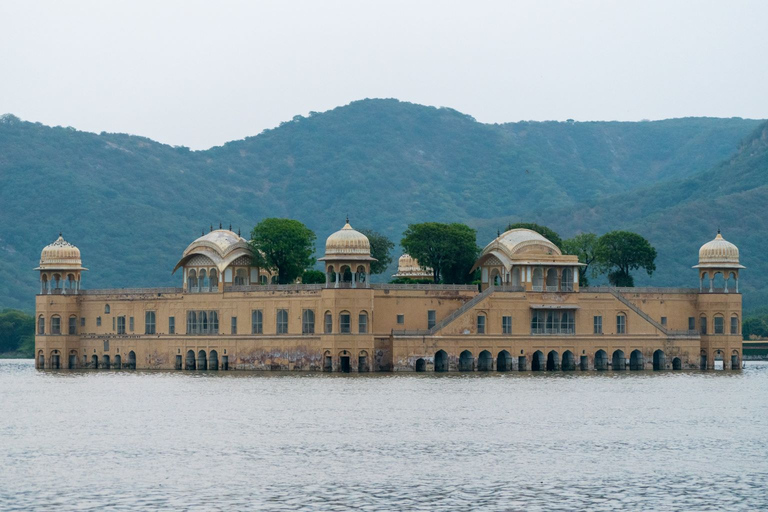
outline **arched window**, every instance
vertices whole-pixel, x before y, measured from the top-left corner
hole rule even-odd
[[[324,316],[324,332],[327,334],[331,334],[333,331],[332,313],[329,311],[327,311]]]
[[[213,334],[218,334],[219,330],[218,311],[211,311],[209,314],[209,332]]]
[[[110,306],[109,304],[105,304],[104,311],[105,314],[110,314]]]
[[[252,334],[263,334],[263,314],[261,310],[253,310],[252,313]]]
[[[737,315],[733,315],[730,320],[730,334],[733,335],[738,335],[739,333],[739,320]]]
[[[206,311],[198,312],[198,327],[197,332],[203,334],[208,333],[208,329],[209,325],[208,320],[208,315]]]
[[[214,291],[218,291],[218,286],[219,282],[217,270],[213,269],[211,269],[209,273],[210,285],[210,290],[216,292]]]
[[[700,334],[705,335],[707,334],[707,324],[708,324],[706,315],[701,315],[700,320]]]
[[[45,332],[45,319],[43,315],[38,316],[38,326],[37,333],[42,336]]]
[[[363,311],[359,313],[358,322],[358,332],[361,334],[366,334],[368,331],[368,317],[367,312]]]
[[[189,311],[187,315],[187,331],[186,329],[187,334],[196,334],[197,324],[196,313],[193,311]]]
[[[266,275],[261,275],[260,278],[260,282],[262,285],[266,285],[268,281],[268,279]]]
[[[619,313],[616,318],[616,334],[626,334],[627,330],[626,319],[626,315],[623,313]]]
[[[46,274],[42,274],[41,277],[41,293],[46,294],[48,293],[48,278]]]
[[[53,288],[56,289],[60,289],[61,287],[61,278],[60,274],[54,274],[53,277]]]
[[[199,273],[199,277],[198,280],[200,288],[201,291],[206,292],[209,290],[209,282],[206,270],[202,269]]]
[[[724,319],[723,315],[715,315],[714,320],[714,334],[724,334],[725,330],[724,329]]]
[[[561,286],[561,290],[565,292],[569,292],[573,291],[573,279],[574,281],[573,271],[569,268],[564,268],[562,272]]]
[[[188,272],[188,292],[196,292],[198,288],[198,283],[197,274],[196,270],[193,269]]]
[[[351,331],[350,323],[351,321],[350,317],[350,313],[346,311],[340,312],[340,319],[339,323],[340,333],[350,333]]]
[[[532,285],[533,287],[533,291],[543,291],[543,285],[544,281],[542,268],[538,267],[533,270],[533,281]]]
[[[477,334],[485,334],[486,332],[486,318],[485,314],[478,314],[476,323],[477,327]]]
[[[284,334],[288,333],[288,314],[287,310],[283,309],[279,309],[276,316],[277,330],[277,334]]]
[[[314,334],[315,330],[315,314],[313,310],[305,309],[302,314],[302,334]]]
[[[73,315],[69,317],[68,322],[68,334],[71,335],[76,335],[77,333],[77,317]]]
[[[557,269],[553,268],[549,268],[547,272],[546,283],[547,291],[551,292],[558,291],[558,282]]]
[[[520,286],[521,284],[521,272],[520,267],[514,267],[512,270],[512,285],[515,286]]]
[[[236,270],[234,282],[235,285],[245,285],[247,284],[246,280],[247,280],[246,270],[242,268],[240,268]]]
[[[76,284],[75,277],[73,274],[68,274],[67,277],[67,281],[66,285],[68,290],[73,290],[76,288]]]
[[[357,271],[358,276],[357,279],[359,283],[365,283],[366,281],[366,272],[364,267],[362,266],[358,266]]]
[[[145,334],[156,334],[156,315],[154,311],[145,311]]]
[[[55,315],[51,317],[51,334],[56,335],[60,335],[61,333],[61,318],[57,315]]]

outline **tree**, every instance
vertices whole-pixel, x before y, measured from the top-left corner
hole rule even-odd
[[[34,317],[18,310],[7,309],[0,312],[0,353],[15,353],[29,357],[34,357],[34,333],[35,321]]]
[[[514,223],[507,226],[506,230],[517,229],[522,228],[534,231],[540,234],[556,245],[557,247],[562,249],[564,243],[558,233],[547,227],[533,223]]]
[[[253,228],[250,242],[256,264],[277,273],[279,284],[288,284],[294,282],[304,271],[315,263],[314,257],[314,244],[316,237],[314,233],[302,223],[292,219],[270,218],[263,220]]]
[[[597,260],[601,268],[608,273],[609,282],[614,286],[627,287],[634,287],[634,280],[630,273],[631,270],[645,269],[649,276],[656,270],[655,261],[657,252],[646,239],[636,233],[624,231],[613,231],[603,235],[599,238],[596,253]]]
[[[312,269],[308,269],[303,272],[301,279],[302,284],[324,284],[326,281],[326,276],[324,272],[317,270]]]
[[[479,250],[476,244],[476,231],[463,224],[457,223],[448,224],[431,222],[417,224],[410,224],[404,234],[401,245],[408,254],[417,259],[420,265],[433,268],[434,282],[461,283],[471,281],[472,276],[470,272]]]
[[[372,274],[379,274],[385,271],[393,260],[389,252],[395,247],[394,243],[385,236],[375,231],[368,229],[358,230],[369,239],[371,250],[371,256],[378,261],[371,262],[370,270]]]
[[[579,268],[579,280],[580,286],[587,286],[589,282],[588,276],[595,277],[597,274],[596,265],[592,267],[592,271],[588,274],[589,269],[591,264],[596,262],[597,254],[598,236],[592,233],[583,233],[563,241],[562,251],[566,254],[578,256],[580,262],[587,265]]]

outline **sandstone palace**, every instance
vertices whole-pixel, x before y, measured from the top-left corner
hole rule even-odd
[[[697,288],[579,288],[578,257],[563,255],[556,245],[534,231],[516,228],[500,235],[485,247],[474,267],[481,269],[482,285],[397,284],[370,284],[370,241],[348,224],[327,238],[323,261],[327,278],[325,284],[271,285],[271,273],[253,265],[250,245],[238,234],[226,229],[213,230],[188,245],[175,268],[181,288],[81,290],[82,265],[80,251],[61,237],[42,251],[40,262],[40,293],[36,299],[36,366],[45,369],[82,368],[198,371],[279,370],[346,372],[393,371],[439,372],[468,371],[554,371],[740,369],[742,352],[739,250],[720,235],[700,248],[697,270],[699,283]],[[424,271],[412,257],[402,256],[397,276],[424,276]]]

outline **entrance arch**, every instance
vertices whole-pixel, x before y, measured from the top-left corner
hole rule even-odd
[[[547,357],[546,368],[547,371],[557,371],[561,369],[560,361],[560,357],[557,351],[553,350],[548,353]]]
[[[208,370],[218,371],[219,369],[218,354],[216,350],[211,350],[209,355]]]
[[[675,357],[672,362],[673,370],[681,370],[682,368],[682,363],[680,358],[679,357]]]
[[[702,350],[701,352],[700,359],[700,369],[702,370],[706,370],[707,368],[708,363],[708,359],[706,351]]]
[[[207,370],[207,355],[205,351],[201,349],[198,353],[197,360],[197,369],[200,370]]]
[[[117,369],[121,369],[122,367],[121,357],[120,355],[116,355],[114,359],[114,368]]]
[[[653,352],[653,370],[656,371],[662,370],[666,368],[666,362],[665,353],[660,349]]]
[[[575,358],[573,353],[569,349],[563,353],[561,369],[564,371],[575,371]]]
[[[350,353],[345,350],[339,354],[339,360],[340,364],[339,371],[343,373],[351,373]]]
[[[102,367],[105,369],[111,369],[111,365],[110,356],[106,354],[102,356]]]
[[[503,350],[498,353],[497,360],[497,371],[506,372],[511,370],[511,355],[507,350]]]
[[[333,368],[333,364],[332,357],[330,351],[325,351],[324,356],[323,372],[332,372]]]
[[[465,372],[474,370],[474,358],[472,354],[469,350],[465,350],[460,354],[459,363],[459,371],[463,371]]]
[[[606,351],[601,349],[595,353],[594,362],[595,370],[604,371],[608,369],[608,356]]]
[[[92,367],[95,369],[99,369],[98,356],[94,354],[92,357]]]
[[[546,363],[543,352],[537,350],[533,355],[531,367],[531,371],[543,371],[546,367]]]
[[[196,363],[195,354],[193,350],[188,350],[186,355],[185,368],[187,370],[195,370],[196,368]]]
[[[425,372],[426,370],[426,363],[424,359],[422,358],[418,358],[415,364],[415,371],[418,372]]]
[[[358,361],[358,373],[364,373],[369,371],[368,364],[368,356],[367,351],[363,350],[359,352]]]
[[[71,350],[69,355],[68,366],[69,369],[76,369],[77,367],[77,353],[75,350]]]
[[[630,359],[630,370],[633,371],[644,370],[644,357],[641,351],[636,349],[631,352]]]
[[[623,350],[615,350],[612,356],[612,370],[617,371],[626,370],[626,359]]]
[[[734,370],[740,369],[741,365],[740,362],[739,353],[737,350],[733,350],[731,357],[731,369]]]
[[[43,351],[39,351],[38,355],[37,364],[38,369],[45,369],[45,359]]]
[[[134,351],[130,351],[128,355],[128,368],[131,369],[135,370],[136,368],[136,355]]]
[[[493,366],[493,358],[490,352],[484,349],[479,355],[478,362],[478,371],[491,371]]]
[[[447,353],[443,350],[439,350],[435,355],[435,364],[434,366],[435,372],[447,372],[449,368],[448,357]]]

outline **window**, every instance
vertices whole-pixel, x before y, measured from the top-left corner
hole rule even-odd
[[[667,326],[667,317],[661,317],[661,325],[665,327]]]
[[[73,316],[69,317],[68,332],[69,335],[73,335],[77,334],[77,318]]]
[[[62,334],[61,333],[61,320],[59,316],[53,316],[51,319],[51,334],[56,335]]]
[[[688,320],[688,330],[691,331],[695,331],[696,329],[695,317],[689,317]]]
[[[351,331],[350,323],[351,321],[349,312],[342,312],[340,315],[340,333],[350,333]]]
[[[333,326],[332,323],[332,315],[330,312],[326,312],[325,315],[325,333],[328,334],[332,333]]]
[[[283,309],[279,309],[277,312],[277,334],[284,334],[288,333],[288,314],[287,310]]]
[[[175,334],[175,317],[171,316],[168,320],[169,329],[168,330],[169,334]]]
[[[126,317],[124,316],[120,316],[118,317],[117,318],[117,334],[125,334],[126,332]]]
[[[477,333],[480,334],[485,334],[485,330],[486,316],[481,314],[477,316]]]
[[[231,317],[231,334],[237,334],[237,317]]]
[[[732,316],[730,320],[730,334],[735,335],[739,334],[738,316]]]
[[[505,334],[511,334],[512,332],[512,317],[510,316],[503,316],[502,319],[502,333]]]
[[[263,314],[261,310],[253,310],[252,313],[252,334],[263,334]]]
[[[314,334],[315,330],[315,314],[313,310],[305,309],[302,313],[302,334]]]
[[[626,332],[626,316],[623,314],[619,314],[616,318],[616,330],[617,334],[625,334]]]
[[[130,332],[134,332],[134,317],[130,317],[129,321],[130,331]]]
[[[700,319],[700,332],[703,336],[707,334],[707,318],[703,315]]]
[[[214,334],[218,334],[219,330],[218,313],[215,311],[211,311],[209,317],[210,324],[209,327],[209,333]]]
[[[110,305],[108,304],[106,304],[104,308],[104,313],[106,314],[110,314]]]
[[[146,311],[145,314],[145,334],[156,334],[156,315],[154,311]]]
[[[575,315],[573,311],[560,311],[560,333],[571,334],[575,333]]]
[[[246,285],[246,270],[241,268],[236,270],[234,281],[235,286],[236,285]]]
[[[187,325],[186,334],[195,334],[196,330],[196,312],[190,310],[187,314]]]
[[[39,316],[38,321],[38,327],[37,332],[39,335],[43,335],[45,331],[45,320],[44,316]]]
[[[102,323],[101,317],[99,315],[96,320],[96,323],[97,327],[101,327]]]
[[[404,314],[398,314],[397,317],[397,324],[404,324]]]
[[[531,327],[531,334],[539,334],[544,333],[545,314],[543,310],[532,310]]]
[[[593,317],[593,333],[596,334],[603,334],[603,329],[602,316],[598,315]]]
[[[436,324],[436,311],[434,310],[428,310],[428,318],[427,327],[428,329],[432,329]]]
[[[724,334],[724,318],[721,316],[715,316],[714,319],[714,334]]]
[[[359,315],[358,328],[358,332],[361,334],[366,334],[368,331],[367,326],[368,328],[368,316],[366,312],[361,312]]]

